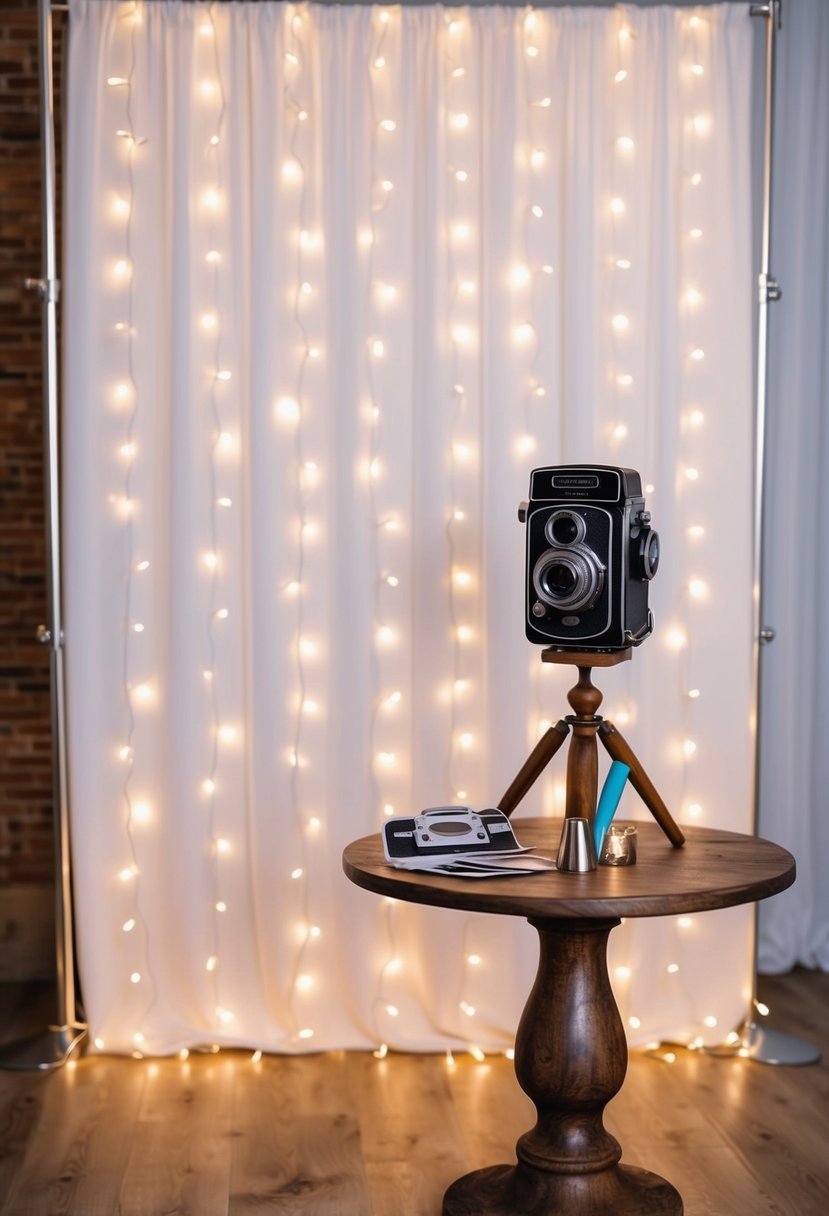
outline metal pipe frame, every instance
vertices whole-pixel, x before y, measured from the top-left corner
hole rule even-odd
[[[53,791],[57,811],[55,838],[56,902],[57,1025],[36,1040],[46,1048],[39,1063],[37,1045],[24,1063],[10,1063],[8,1047],[0,1055],[0,1067],[48,1068],[64,1062],[85,1035],[86,1027],[77,1020],[68,794],[61,579],[57,323],[58,281],[55,228],[56,202],[52,30],[52,11],[67,11],[68,4],[38,0],[41,119],[43,236],[42,277],[26,284],[37,289],[42,302],[44,411],[49,624],[38,631],[39,638],[50,645],[50,662],[53,740]],[[766,458],[769,304],[781,299],[780,287],[770,272],[774,140],[773,136],[776,36],[781,26],[782,0],[750,5],[749,14],[766,20],[765,86],[763,137],[762,207],[758,280],[757,355],[754,433],[753,572],[752,592],[754,657],[753,668],[753,702],[755,709],[755,750],[753,784],[754,830],[756,834],[759,818],[760,719],[762,684],[762,650],[774,637],[774,630],[763,624],[763,556]],[[755,910],[752,1011],[741,1029],[740,1053],[763,1063],[802,1064],[819,1061],[818,1049],[791,1036],[772,1031],[755,1022],[758,944],[757,914]]]
[[[75,980],[75,962],[69,808],[67,774],[67,745],[62,611],[59,420],[58,385],[57,308],[60,290],[57,266],[55,136],[52,43],[52,16],[50,0],[38,0],[42,227],[41,278],[26,281],[27,288],[36,291],[41,301],[45,515],[47,555],[47,623],[37,629],[38,640],[50,647],[50,701],[52,737],[52,785],[55,814],[55,951],[57,988],[55,1024],[29,1038],[5,1046],[0,1053],[0,1067],[11,1069],[47,1069],[63,1065],[85,1036],[87,1027],[78,1020]]]

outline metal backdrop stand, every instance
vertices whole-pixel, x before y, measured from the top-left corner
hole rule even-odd
[[[39,639],[50,646],[53,744],[53,790],[57,811],[55,832],[56,902],[57,1023],[31,1038],[0,1049],[0,1068],[46,1069],[62,1065],[86,1035],[86,1026],[77,1019],[75,981],[66,743],[60,553],[59,446],[57,391],[57,304],[59,289],[56,266],[55,213],[55,155],[51,8],[63,10],[67,5],[38,0],[39,12],[43,233],[42,278],[27,283],[42,300],[47,543],[50,623],[37,631]],[[754,813],[756,834],[759,802],[759,727],[762,647],[774,639],[774,630],[762,625],[762,565],[768,337],[768,305],[782,297],[779,285],[769,272],[773,131],[775,40],[780,24],[782,0],[750,5],[750,15],[766,19],[763,209],[759,282],[755,440],[754,560],[753,600],[755,649],[754,692],[756,739]],[[755,1021],[757,962],[757,915],[755,911],[753,980],[755,989],[750,1013],[740,1030],[739,1054],[768,1064],[809,1064],[820,1060],[818,1048],[791,1035],[768,1029]]]
[[[77,1017],[74,965],[74,941],[68,801],[61,586],[57,322],[57,305],[60,285],[57,276],[56,241],[56,190],[51,8],[49,0],[39,0],[39,63],[42,187],[42,278],[26,281],[26,287],[37,292],[42,304],[44,445],[48,623],[38,628],[37,639],[50,647],[50,676],[53,776],[52,786],[55,809],[55,912],[57,997],[56,1022],[29,1038],[5,1045],[0,1052],[0,1069],[50,1069],[64,1064],[86,1035],[86,1027]]]
[[[759,824],[760,731],[762,659],[763,648],[774,640],[775,630],[764,624],[762,572],[764,531],[764,493],[766,460],[765,445],[768,369],[768,305],[779,300],[782,294],[778,283],[770,272],[774,97],[776,36],[781,26],[782,0],[770,0],[766,3],[752,4],[749,9],[751,17],[762,17],[766,22],[763,182],[763,198],[758,301],[755,430],[754,572],[753,587],[755,750],[754,799],[754,831],[756,836]],[[757,998],[758,909],[755,904],[752,981],[753,996],[747,1019],[739,1029],[739,1043],[735,1046],[740,1055],[768,1064],[805,1065],[819,1062],[821,1055],[817,1047],[794,1036],[770,1029],[755,1020],[754,1014],[760,1007]]]

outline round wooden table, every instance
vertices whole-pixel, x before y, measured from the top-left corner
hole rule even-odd
[[[520,1021],[515,1046],[516,1079],[537,1107],[537,1125],[517,1140],[517,1163],[478,1170],[454,1182],[444,1197],[443,1216],[648,1216],[683,1213],[682,1197],[670,1183],[645,1169],[620,1164],[622,1147],[603,1125],[603,1109],[622,1086],[627,1065],[626,1037],[607,974],[606,947],[609,934],[622,918],[673,915],[726,907],[760,900],[786,889],[795,879],[795,859],[780,846],[751,836],[705,828],[687,827],[685,847],[673,848],[655,823],[638,823],[638,861],[631,867],[604,867],[584,875],[553,872],[488,880],[466,880],[395,870],[385,862],[379,834],[350,843],[343,854],[344,873],[358,886],[396,899],[463,910],[527,917],[541,936],[538,974]],[[561,820],[523,819],[516,821],[519,840],[547,856],[556,856]]]

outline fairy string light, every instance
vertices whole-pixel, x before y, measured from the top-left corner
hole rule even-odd
[[[409,785],[406,761],[402,753],[406,707],[401,667],[403,646],[397,618],[404,592],[405,569],[402,556],[405,535],[397,509],[381,490],[386,484],[387,371],[391,358],[403,356],[392,347],[387,331],[390,309],[398,304],[402,288],[392,281],[385,259],[396,247],[396,167],[399,156],[399,128],[395,87],[399,66],[399,41],[404,14],[380,8],[373,12],[366,70],[369,115],[367,217],[356,238],[364,257],[366,291],[365,308],[367,334],[364,346],[364,369],[366,388],[367,453],[364,470],[370,529],[370,559],[373,572],[373,644],[371,650],[372,694],[369,727],[370,749],[368,773],[376,815],[387,817],[400,813],[400,796]],[[396,1026],[404,997],[397,991],[406,967],[397,945],[396,900],[386,899],[381,908],[386,953],[378,973],[372,1008],[379,1046],[375,1054],[381,1060],[399,1036]]]
[[[480,116],[474,108],[474,84],[472,62],[469,52],[470,25],[468,19],[450,12],[445,16],[444,40],[445,144],[447,151],[447,212],[445,242],[449,285],[448,334],[450,352],[448,485],[449,497],[445,526],[448,572],[447,602],[452,640],[452,677],[449,693],[449,740],[445,781],[450,801],[469,802],[478,798],[479,732],[474,726],[480,630],[473,615],[481,563],[470,524],[475,517],[477,476],[480,470],[476,416],[477,411],[480,315],[478,236],[471,218],[480,186],[480,169],[475,154]]]
[[[303,1012],[317,995],[317,977],[307,969],[307,957],[320,936],[319,927],[312,923],[310,900],[311,843],[323,829],[319,816],[306,814],[303,776],[311,760],[306,754],[305,739],[309,718],[320,711],[319,696],[309,697],[310,667],[318,656],[317,642],[307,633],[306,614],[308,545],[317,527],[310,513],[321,470],[306,450],[305,421],[310,402],[306,381],[311,365],[322,356],[321,348],[311,337],[305,313],[319,290],[313,280],[314,255],[320,249],[320,236],[309,227],[308,157],[303,148],[312,138],[312,115],[304,91],[311,91],[304,77],[308,69],[305,25],[310,19],[300,5],[286,10],[286,36],[283,58],[283,112],[290,125],[288,157],[282,165],[281,180],[286,193],[296,193],[295,281],[293,290],[292,317],[298,352],[293,397],[279,397],[275,405],[275,423],[293,428],[295,523],[295,564],[291,583],[295,607],[294,669],[296,681],[295,710],[291,743],[288,755],[290,800],[296,843],[290,878],[300,884],[301,940],[288,975],[287,1006],[293,1018],[293,1035],[295,1043],[309,1043],[315,1032]],[[302,1008],[303,1016],[297,1016],[297,1006]]]
[[[222,877],[224,858],[232,851],[231,841],[223,834],[218,821],[217,793],[223,745],[233,743],[237,728],[222,721],[220,698],[222,673],[217,668],[217,635],[226,633],[229,610],[220,594],[225,566],[221,557],[220,541],[221,517],[234,509],[231,497],[219,491],[232,435],[226,417],[228,392],[233,371],[224,358],[224,329],[221,309],[224,242],[224,231],[218,226],[226,191],[222,161],[227,105],[214,13],[211,6],[200,23],[198,47],[205,47],[210,71],[197,82],[201,105],[209,113],[204,125],[209,132],[205,146],[206,182],[199,195],[204,218],[204,266],[210,294],[210,307],[198,317],[196,324],[204,339],[206,352],[208,409],[214,431],[210,448],[208,520],[209,549],[196,559],[208,579],[205,631],[208,662],[201,675],[209,709],[207,720],[209,756],[206,776],[202,779],[200,794],[207,804],[206,833],[210,879],[209,920],[212,941],[204,964],[211,987],[215,1030],[225,1029],[234,1017],[221,998],[220,945],[227,904]]]
[[[516,37],[520,42],[524,108],[520,216],[520,255],[509,268],[509,285],[516,303],[510,344],[517,364],[525,357],[520,379],[522,427],[514,439],[513,455],[524,472],[533,466],[541,436],[549,433],[552,414],[548,373],[553,348],[549,337],[556,323],[543,311],[549,300],[555,273],[553,254],[554,229],[549,214],[554,185],[550,175],[552,159],[550,148],[555,115],[548,89],[552,71],[549,51],[552,40],[550,15],[532,8],[516,17]],[[532,747],[552,723],[548,716],[550,691],[536,651],[528,653],[528,681],[531,697],[527,720],[527,743]],[[538,781],[536,796],[545,815],[564,810],[564,785],[547,770]],[[539,339],[543,328],[545,342]]]
[[[150,711],[156,702],[157,686],[146,674],[147,652],[151,644],[146,622],[136,618],[134,604],[136,596],[134,577],[150,568],[147,558],[136,559],[136,502],[134,484],[138,448],[136,437],[139,418],[139,399],[135,369],[135,334],[133,224],[136,191],[134,158],[138,149],[147,143],[137,132],[134,114],[134,86],[137,58],[137,30],[141,11],[137,3],[122,14],[115,28],[117,40],[125,44],[127,62],[126,75],[110,74],[106,81],[109,96],[121,100],[121,124],[113,133],[124,158],[126,197],[117,197],[113,210],[116,218],[124,221],[123,255],[114,266],[115,285],[123,294],[124,308],[123,319],[116,323],[116,332],[124,338],[124,374],[114,388],[112,405],[117,412],[127,409],[124,440],[118,452],[124,468],[122,496],[115,501],[115,510],[123,525],[126,573],[122,642],[122,674],[126,723],[125,739],[118,751],[118,760],[126,767],[122,787],[125,833],[130,863],[122,867],[117,876],[132,895],[129,913],[120,924],[130,946],[124,955],[130,985],[143,996],[141,1015],[134,1018],[133,1054],[143,1055],[144,1035],[142,1026],[157,996],[149,962],[149,932],[141,901],[141,875],[137,835],[154,815],[152,806],[132,792],[136,774],[135,739],[137,726],[136,713]],[[144,673],[137,683],[132,676],[136,666]],[[104,1041],[97,1037],[94,1044],[101,1050]]]
[[[365,251],[367,336],[364,347],[364,364],[368,395],[367,406],[368,442],[364,471],[369,509],[371,560],[374,571],[373,602],[374,637],[371,653],[373,691],[369,727],[371,746],[369,776],[375,808],[387,817],[396,813],[400,756],[387,736],[388,716],[402,700],[402,693],[387,676],[388,661],[398,642],[398,630],[391,623],[400,594],[400,576],[398,564],[386,560],[400,526],[393,510],[381,507],[379,489],[384,471],[384,434],[387,402],[382,398],[380,368],[393,354],[383,328],[389,294],[398,290],[377,273],[378,242],[381,221],[388,215],[395,182],[385,159],[397,134],[397,121],[393,114],[390,48],[391,12],[382,8],[372,15],[372,38],[367,63],[369,118],[369,181],[367,222],[357,237]]]

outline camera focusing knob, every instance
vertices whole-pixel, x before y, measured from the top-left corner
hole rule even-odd
[[[528,508],[528,501],[524,500],[520,502],[518,509],[518,518],[521,523],[526,523]]]
[[[650,524],[652,516],[650,512],[646,510],[642,510],[637,515],[636,519],[637,523],[643,526]]]

